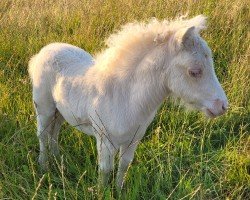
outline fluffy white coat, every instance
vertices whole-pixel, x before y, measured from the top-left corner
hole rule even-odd
[[[211,52],[205,41],[199,35],[200,30],[205,29],[206,18],[200,15],[188,20],[180,19],[173,21],[159,21],[154,19],[147,23],[131,23],[126,25],[118,32],[110,36],[107,41],[108,48],[94,58],[90,54],[79,48],[68,44],[58,43],[49,44],[30,60],[29,73],[33,83],[33,98],[37,113],[38,129],[38,136],[40,144],[40,152],[39,161],[42,166],[46,168],[47,158],[47,144],[55,155],[59,153],[57,140],[60,127],[64,120],[81,131],[96,137],[99,157],[100,180],[105,184],[109,173],[113,168],[113,163],[116,152],[120,150],[120,160],[117,178],[117,186],[122,187],[124,174],[133,158],[137,145],[145,133],[146,129],[153,119],[157,110],[165,98],[170,95],[181,98],[187,104],[204,112],[209,116],[214,117],[224,113],[227,106],[227,99],[214,72]]]

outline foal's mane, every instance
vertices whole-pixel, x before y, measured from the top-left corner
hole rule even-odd
[[[128,60],[136,62],[136,58],[139,59],[141,54],[145,54],[149,51],[159,43],[167,42],[169,38],[173,36],[179,29],[192,27],[193,25],[195,28],[195,32],[198,33],[203,29],[206,28],[206,17],[202,15],[199,15],[195,17],[190,19],[184,19],[187,17],[183,16],[176,19],[168,21],[169,20],[163,20],[161,21],[155,18],[150,19],[148,22],[137,22],[129,23],[123,26],[120,30],[113,34],[106,40],[106,44],[108,48],[103,51],[96,56],[96,65],[101,69],[110,71],[113,67],[114,68],[121,66],[122,60]],[[127,65],[127,67],[133,67],[134,65],[125,61],[123,65]]]

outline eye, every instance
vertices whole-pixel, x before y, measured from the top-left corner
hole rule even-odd
[[[188,71],[189,76],[196,78],[200,78],[202,76],[202,72],[201,68],[189,68]]]

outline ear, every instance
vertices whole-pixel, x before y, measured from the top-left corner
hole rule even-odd
[[[183,46],[186,42],[186,41],[190,39],[194,33],[195,28],[193,25],[192,27],[184,28],[181,29],[176,32],[174,38],[175,36],[175,40],[178,47]]]
[[[189,20],[188,19],[188,24],[191,26],[195,26],[195,28],[198,33],[203,30],[206,29],[206,25],[207,17],[203,15],[199,15],[195,17],[194,17]]]

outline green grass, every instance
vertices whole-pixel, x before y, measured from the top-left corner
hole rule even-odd
[[[142,21],[153,17],[170,19],[189,11],[189,16],[204,14],[208,16],[208,29],[202,34],[212,49],[214,56],[216,71],[230,101],[230,108],[227,114],[215,120],[207,120],[201,114],[192,112],[188,113],[182,108],[169,101],[164,103],[153,122],[150,126],[142,142],[137,149],[135,159],[127,175],[127,183],[122,198],[129,199],[249,199],[250,195],[250,72],[249,64],[250,46],[250,37],[249,33],[250,21],[249,3],[247,0],[197,1],[130,0],[124,1],[74,0],[70,1],[48,0],[1,0],[0,5],[0,180],[0,199],[119,199],[115,192],[113,183],[102,193],[96,193],[97,175],[97,155],[94,138],[85,135],[64,124],[60,139],[61,160],[54,163],[50,172],[43,174],[37,165],[38,149],[38,141],[36,137],[36,124],[31,97],[31,87],[27,72],[27,63],[31,56],[38,52],[40,48],[51,42],[67,42],[81,47],[94,54],[104,48],[104,39],[121,25],[136,20]]]

